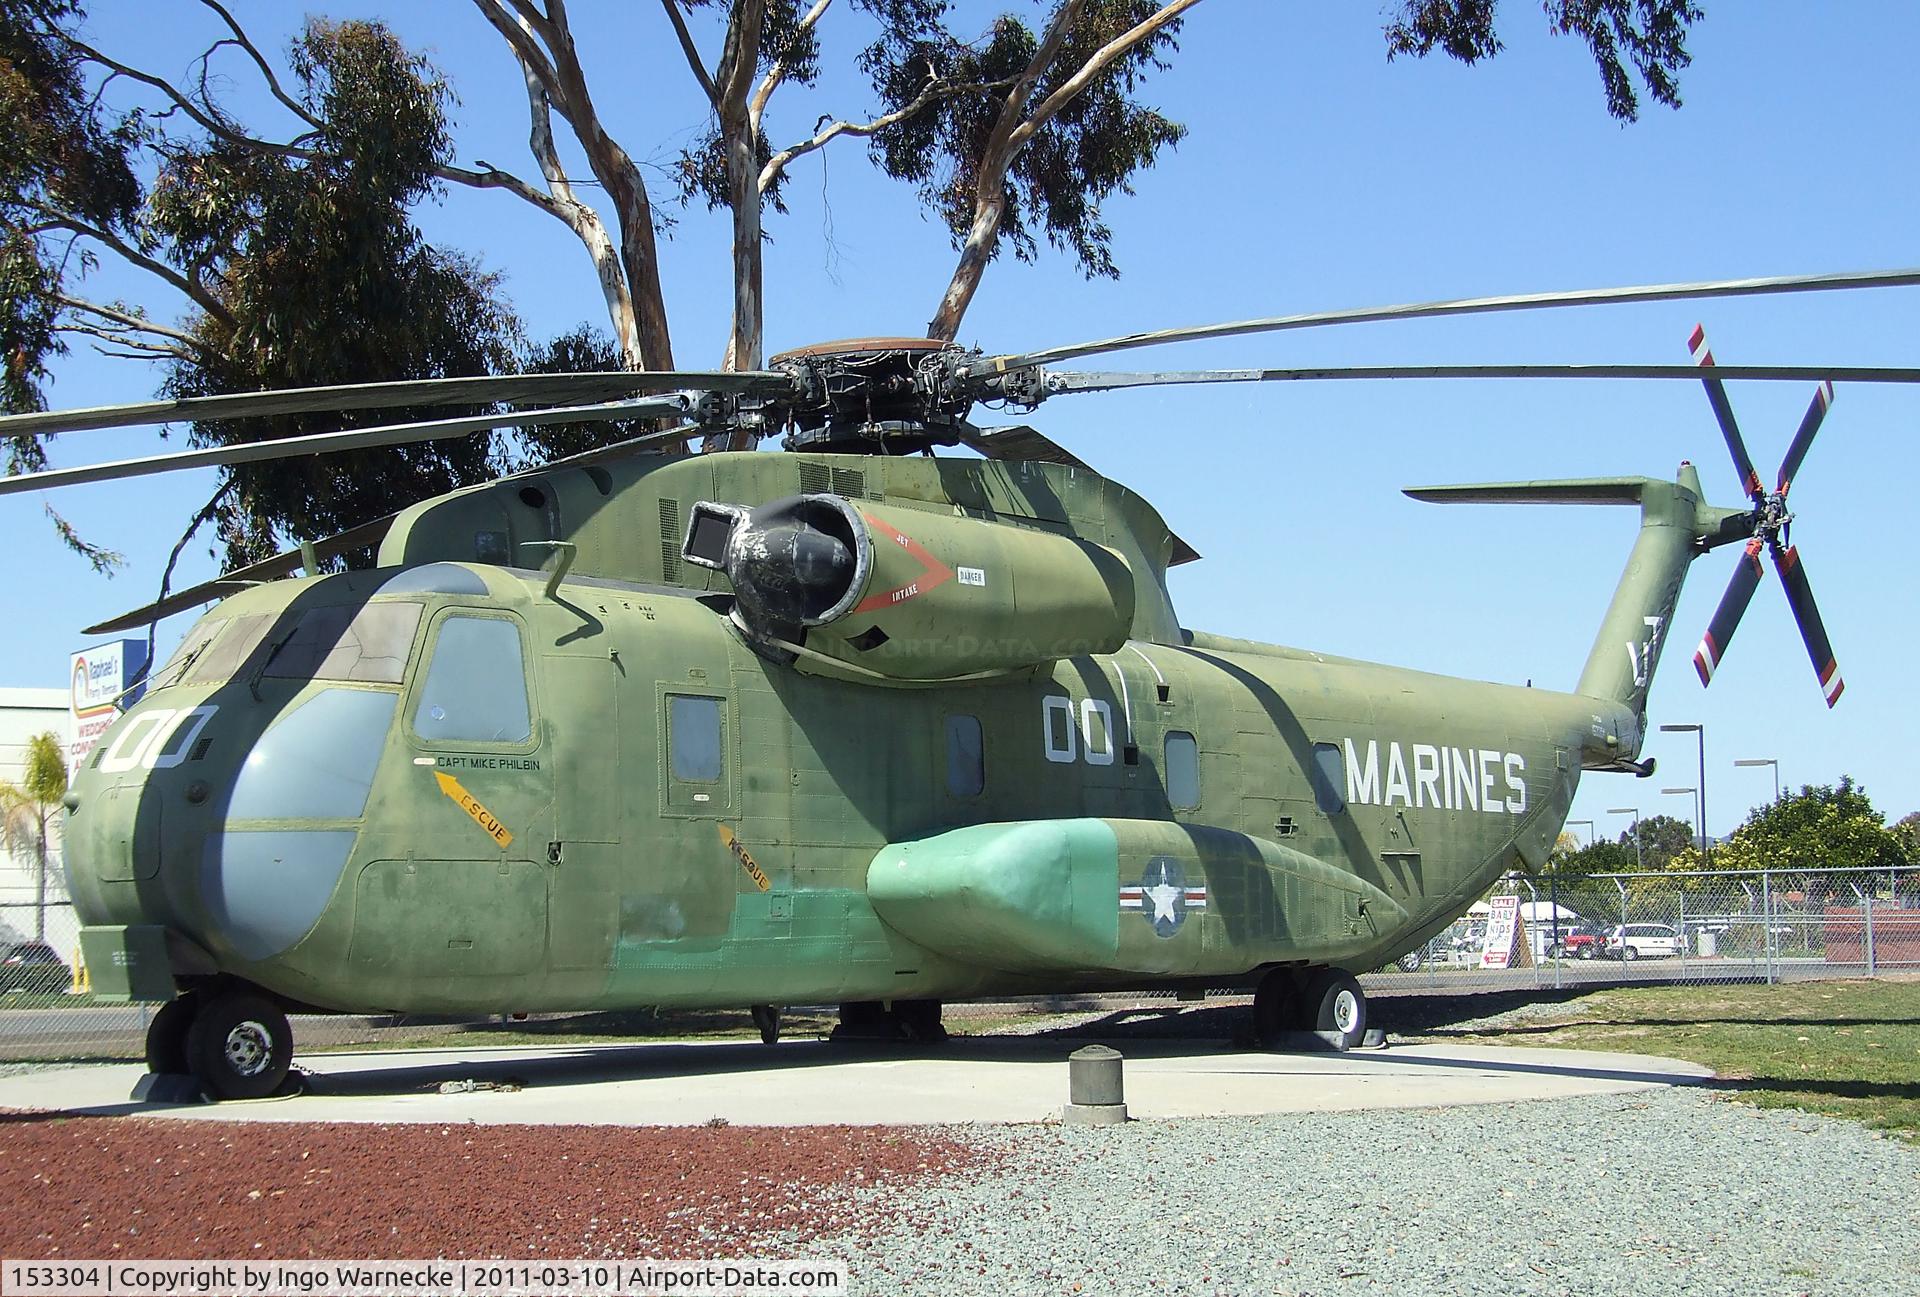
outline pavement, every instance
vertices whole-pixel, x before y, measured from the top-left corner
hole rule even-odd
[[[227,1120],[516,1124],[695,1125],[714,1121],[753,1126],[1021,1123],[1058,1119],[1068,1094],[1066,1055],[1088,1041],[972,1036],[916,1055],[878,1047],[795,1040],[772,1046],[730,1042],[437,1049],[302,1055],[296,1060],[305,1092],[260,1101],[174,1105],[134,1102],[130,1096],[145,1070],[136,1063],[51,1067],[0,1078],[0,1109]],[[1134,1119],[1432,1107],[1621,1093],[1697,1083],[1712,1074],[1696,1064],[1662,1058],[1586,1051],[1436,1044],[1406,1045],[1343,1054],[1242,1052],[1216,1041],[1123,1040],[1125,1098]]]

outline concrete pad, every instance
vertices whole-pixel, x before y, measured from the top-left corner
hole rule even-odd
[[[301,1056],[308,1093],[260,1101],[185,1105],[139,1104],[128,1099],[143,1070],[139,1065],[96,1065],[0,1077],[0,1108],[230,1120],[639,1125],[691,1125],[719,1118],[736,1125],[1012,1123],[1056,1120],[1068,1096],[1066,1057],[1085,1039],[975,1038],[916,1054],[804,1040],[769,1046],[733,1042],[414,1050]],[[1124,1041],[1126,1103],[1136,1119],[1440,1106],[1617,1093],[1697,1082],[1711,1071],[1679,1060],[1600,1052],[1439,1044],[1343,1054],[1239,1052],[1212,1041]],[[443,1095],[445,1082],[474,1082],[478,1088]]]

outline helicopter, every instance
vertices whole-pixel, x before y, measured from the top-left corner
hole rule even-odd
[[[1500,875],[1545,864],[1584,771],[1645,775],[1646,700],[1692,560],[1726,545],[1745,547],[1694,660],[1709,681],[1772,557],[1829,707],[1844,687],[1790,529],[1787,497],[1841,381],[1920,382],[1920,369],[1718,365],[1698,332],[1691,364],[1076,372],[1058,361],[1195,339],[1427,316],[1920,284],[1911,270],[1464,299],[1162,330],[1002,356],[912,337],[861,339],[788,351],[757,371],[506,375],[249,393],[6,417],[0,433],[27,434],[292,412],[490,404],[479,414],[225,446],[0,478],[0,495],[199,466],[458,436],[497,426],[645,417],[666,425],[621,443],[441,495],[88,629],[107,634],[215,600],[75,772],[65,808],[65,866],[97,997],[159,1005],[145,1039],[149,1072],[186,1075],[223,1100],[271,1095],[286,1081],[294,1045],[288,1013],[513,1013],[659,1007],[747,1007],[770,1044],[786,1005],[838,1003],[843,1035],[937,1042],[943,1003],[991,995],[1252,988],[1254,1034],[1268,1046],[1312,1030],[1342,1049],[1364,1040],[1369,1007],[1354,972],[1381,966],[1447,928]],[[1458,679],[1184,628],[1168,595],[1167,569],[1198,557],[1148,502],[1028,425],[989,430],[969,418],[983,401],[1029,410],[1068,393],[1167,384],[1451,376],[1676,379],[1703,383],[1748,501],[1742,508],[1708,505],[1698,473],[1409,488],[1417,500],[1637,507],[1641,525],[1578,682],[1568,693]],[[1723,380],[1806,380],[1819,386],[1769,491],[1748,455]],[[682,453],[689,437],[782,431],[786,453]],[[324,572],[327,559],[377,545],[372,567]]]

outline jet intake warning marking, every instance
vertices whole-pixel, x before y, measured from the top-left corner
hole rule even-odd
[[[509,846],[513,839],[513,834],[483,805],[453,777],[436,769],[435,778],[441,791],[453,801],[503,848]]]
[[[1524,757],[1517,753],[1416,743],[1405,746],[1396,741],[1388,743],[1383,786],[1379,741],[1368,739],[1362,756],[1352,738],[1344,739],[1346,801],[1350,804],[1481,811],[1492,814],[1524,814],[1528,806]]]

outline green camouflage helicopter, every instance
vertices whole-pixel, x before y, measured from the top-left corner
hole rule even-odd
[[[259,393],[5,418],[5,434],[430,403],[492,407],[480,415],[238,445],[4,479],[0,493],[197,466],[460,435],[498,425],[660,416],[672,426],[620,445],[448,494],[89,630],[120,630],[219,597],[74,774],[65,825],[65,864],[97,995],[160,1004],[147,1037],[150,1070],[190,1074],[221,1098],[273,1093],[290,1067],[289,1011],[447,1013],[749,1006],[770,1041],[783,1005],[838,1002],[846,1032],[938,1039],[943,1000],[1107,989],[1252,987],[1259,1037],[1316,1029],[1343,1047],[1361,1041],[1368,1007],[1352,972],[1380,966],[1444,929],[1501,874],[1545,862],[1584,770],[1651,772],[1640,759],[1647,694],[1690,562],[1722,544],[1747,547],[1695,661],[1707,679],[1772,555],[1830,705],[1842,688],[1797,552],[1787,544],[1787,494],[1839,380],[1917,382],[1920,370],[1717,367],[1697,335],[1694,366],[1515,366],[1075,374],[1047,367],[1073,357],[1205,337],[1414,316],[1920,283],[1910,271],[1476,299],[1171,330],[1002,357],[916,339],[812,346],[753,372],[518,375]],[[1579,681],[1569,693],[1461,680],[1183,629],[1167,595],[1166,568],[1196,557],[1148,503],[1029,428],[983,431],[966,417],[984,399],[1031,407],[1057,394],[1153,384],[1448,375],[1703,378],[1751,505],[1708,506],[1697,474],[1422,488],[1417,499],[1636,505],[1642,526]],[[1770,492],[1751,466],[1720,378],[1812,380],[1821,385]],[[784,430],[789,453],[656,454],[690,435]],[[377,544],[374,567],[322,575],[322,559]]]

